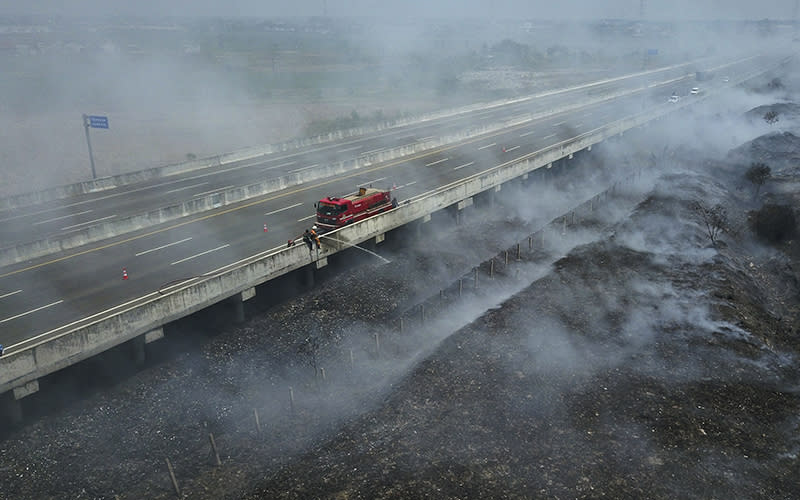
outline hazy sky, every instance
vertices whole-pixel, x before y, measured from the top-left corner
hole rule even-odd
[[[336,16],[407,17],[477,17],[494,18],[555,19],[638,18],[641,0],[393,0],[134,0],[0,0],[0,14],[88,14],[101,16],[114,15],[224,16],[269,17],[322,15],[326,2],[328,14]],[[790,19],[797,0],[646,0],[645,17],[658,20],[705,19]]]

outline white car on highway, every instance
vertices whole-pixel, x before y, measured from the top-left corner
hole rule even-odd
[[[694,87],[690,90],[690,94],[693,95],[697,95],[701,92],[700,91],[698,87]]]

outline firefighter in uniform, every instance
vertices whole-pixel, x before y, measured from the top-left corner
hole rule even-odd
[[[315,225],[316,226],[312,226],[310,233],[312,238],[316,245],[317,250],[321,249],[321,245],[319,236],[317,232],[317,226]]]
[[[311,233],[310,233],[309,229],[306,229],[302,236],[303,241],[308,247],[310,253],[313,249],[313,246]]]

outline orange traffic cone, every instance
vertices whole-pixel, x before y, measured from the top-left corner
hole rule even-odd
[[[122,269],[123,275],[122,279],[125,280],[129,279],[128,278],[128,276],[126,268],[124,268]]]

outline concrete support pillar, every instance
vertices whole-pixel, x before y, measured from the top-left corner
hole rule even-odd
[[[37,378],[21,386],[13,388],[13,396],[17,401],[32,394],[38,392],[39,388],[39,383]]]
[[[141,335],[132,339],[130,342],[132,354],[132,359],[136,365],[143,365],[146,359],[145,344],[145,335]]]
[[[21,423],[23,419],[23,413],[21,403],[19,400],[14,397],[11,391],[0,396],[0,417],[14,425]]]
[[[417,237],[421,237],[423,235],[425,226],[431,219],[431,214],[427,214],[420,219],[419,218],[417,224],[416,222],[416,227]]]
[[[130,341],[132,358],[135,364],[142,365],[146,359],[146,350],[145,345],[160,339],[164,337],[164,332],[163,327],[159,327],[135,338]]]
[[[232,314],[234,323],[243,323],[245,320],[244,305],[243,307],[244,302],[242,299],[241,294],[235,296],[230,299],[232,303]]]

